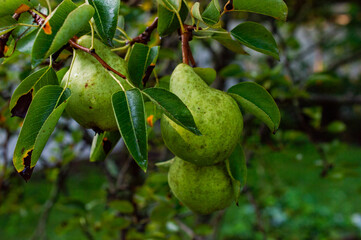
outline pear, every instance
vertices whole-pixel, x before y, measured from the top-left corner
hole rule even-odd
[[[170,84],[170,90],[182,100],[192,113],[196,124],[203,136],[198,136],[178,125],[166,116],[162,115],[161,126],[162,136],[168,148],[177,156],[185,160],[200,166],[205,166],[214,164],[226,160],[231,154],[240,138],[243,127],[243,120],[242,115],[238,106],[234,99],[224,92],[210,87],[197,75],[191,67],[185,64],[179,64],[171,75]]]
[[[177,157],[175,157],[170,167],[168,174],[168,183],[173,193],[181,202],[195,213],[204,214],[209,214],[215,211],[223,209],[229,206],[233,202],[234,198],[232,185],[232,181],[228,173],[224,162],[211,166],[198,166],[183,160]]]
[[[112,94],[121,90],[121,88],[115,80],[111,77],[106,69],[91,55],[80,50],[76,50],[76,55],[73,59],[73,67],[65,75],[61,83],[63,87],[68,83],[67,87],[71,90],[72,96],[69,100],[66,110],[67,113],[81,125],[86,128],[91,128],[98,132],[105,131],[110,131],[117,130],[117,124],[113,113],[111,101]],[[124,75],[128,77],[127,69],[127,65],[126,61],[113,52],[98,39],[94,39],[94,48],[96,53],[107,63],[113,68]],[[78,39],[77,43],[88,48],[91,46],[91,37],[86,35]],[[114,74],[127,91],[130,87],[125,80]]]

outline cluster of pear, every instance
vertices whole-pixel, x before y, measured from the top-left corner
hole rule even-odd
[[[97,131],[116,131],[118,127],[112,110],[111,97],[115,92],[121,91],[121,88],[104,67],[91,55],[80,50],[77,50],[70,69],[64,76],[61,83],[63,87],[67,84],[67,87],[72,91],[72,95],[67,105],[66,112],[83,127],[87,128],[91,128]],[[93,48],[100,57],[114,69],[128,77],[127,68],[127,64],[125,60],[120,57],[99,40],[94,38]],[[92,36],[85,35],[77,40],[78,44],[85,47],[90,48],[92,43]],[[121,83],[123,87],[127,90],[131,88],[127,82],[114,74],[114,75]]]
[[[232,181],[227,170],[225,162],[232,153],[237,143],[239,142],[243,127],[243,119],[239,108],[235,100],[226,93],[222,91],[209,87],[203,79],[189,66],[185,64],[179,64],[172,74],[170,81],[170,91],[176,95],[184,102],[191,112],[195,122],[202,135],[198,136],[178,125],[166,116],[162,115],[161,124],[162,136],[168,148],[176,155],[170,167],[168,175],[168,181],[173,194],[186,206],[194,212],[201,214],[208,214],[228,207],[233,201],[235,197],[233,193],[232,185]]]

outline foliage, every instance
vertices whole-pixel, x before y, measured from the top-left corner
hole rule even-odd
[[[306,4],[299,0],[245,1],[223,1],[214,0],[205,2],[173,1],[135,1],[43,1],[5,1],[0,11],[0,48],[2,64],[0,68],[0,205],[0,235],[7,239],[31,238],[40,239],[46,236],[56,239],[112,239],[122,237],[128,239],[191,239],[196,238],[241,239],[285,238],[290,239],[336,239],[359,236],[360,231],[360,210],[358,200],[360,170],[359,166],[360,102],[360,73],[357,68],[361,45],[359,4],[344,1],[338,5],[325,1],[310,1]],[[204,217],[192,213],[171,195],[167,180],[167,163],[155,167],[155,163],[172,158],[171,154],[165,149],[157,121],[164,114],[176,120],[179,125],[197,134],[201,134],[185,104],[169,91],[169,76],[181,57],[192,64],[191,51],[199,67],[195,72],[213,86],[226,91],[236,99],[244,115],[245,128],[241,142],[243,149],[236,150],[227,163],[239,199],[237,204],[226,210]],[[135,87],[125,92],[121,91],[111,96],[121,135],[107,132],[95,134],[80,127],[63,111],[71,94],[69,90],[57,86],[70,66],[71,48],[80,49],[76,44],[77,37],[94,34],[128,62],[129,83]],[[13,156],[16,169],[28,180],[36,163],[33,179],[27,184],[20,181],[9,161]],[[176,36],[180,28],[182,44],[189,44],[188,33],[192,32],[193,39],[186,51],[179,46]],[[11,18],[15,11],[22,12],[18,19]],[[287,15],[286,2],[289,8],[288,22],[283,22]],[[216,74],[202,67],[210,67],[216,69]],[[50,16],[43,20],[39,12]],[[18,3],[28,5],[18,9]],[[153,23],[158,16],[157,29]],[[25,117],[25,121],[11,115]],[[94,54],[89,47],[87,54]],[[270,134],[278,129],[276,136]],[[247,186],[245,178],[248,167]],[[134,162],[133,157],[143,170]]]

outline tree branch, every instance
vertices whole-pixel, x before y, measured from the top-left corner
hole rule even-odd
[[[76,43],[76,41],[73,37],[73,39],[69,40],[69,43],[71,47],[78,49],[87,53],[91,55],[106,69],[113,72],[119,76],[124,79],[126,79],[126,76],[125,76],[114,69],[110,66],[97,54],[96,53],[94,49],[91,50],[87,48]]]
[[[153,22],[149,27],[147,27],[143,33],[136,37],[131,41],[126,44],[132,45],[137,42],[137,43],[141,43],[146,45],[150,40],[151,35],[153,31],[157,28],[158,22],[158,17],[156,17]]]

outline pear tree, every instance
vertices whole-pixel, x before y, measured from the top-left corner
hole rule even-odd
[[[190,45],[192,39],[216,41],[237,54],[247,55],[246,47],[279,60],[279,50],[271,32],[261,24],[249,21],[242,22],[230,30],[223,28],[222,17],[233,12],[248,12],[265,15],[283,21],[287,18],[287,5],[281,0],[230,0],[222,6],[218,0],[211,0],[204,4],[199,2],[182,0],[154,0],[157,10],[156,16],[149,19],[150,25],[140,34],[132,38],[125,28],[121,0],[91,0],[81,1],[63,0],[52,10],[48,1],[2,0],[0,11],[0,62],[8,65],[15,53],[20,52],[30,56],[33,71],[25,78],[13,93],[9,106],[13,117],[24,118],[13,156],[14,168],[25,180],[29,180],[47,142],[64,112],[85,128],[93,129],[95,133],[90,155],[90,161],[104,161],[121,138],[129,153],[143,171],[148,171],[148,141],[147,124],[152,127],[155,121],[160,120],[162,136],[166,145],[175,156],[172,160],[158,164],[169,166],[168,182],[174,195],[195,213],[206,214],[226,208],[233,202],[237,202],[246,181],[247,170],[245,157],[240,143],[243,127],[242,113],[249,112],[266,124],[272,133],[276,132],[280,123],[280,113],[272,96],[261,86],[253,82],[242,82],[233,86],[226,92],[210,87],[217,74],[212,68],[197,68]],[[162,40],[178,34],[182,56],[170,77],[169,85],[159,80],[157,72],[158,58],[162,48]],[[161,114],[147,116],[146,104],[153,104]],[[66,55],[66,59],[60,69],[54,67],[59,57]]]

